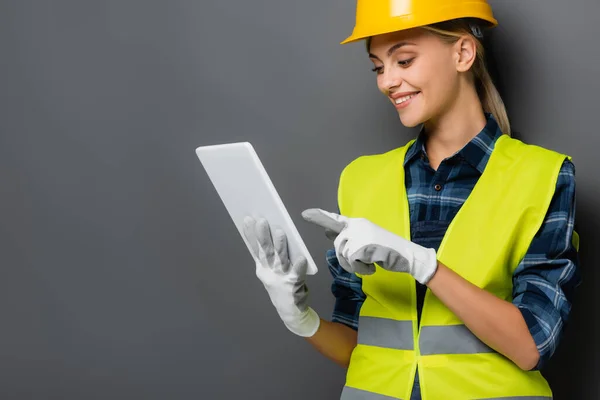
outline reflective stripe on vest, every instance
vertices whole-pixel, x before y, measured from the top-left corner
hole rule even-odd
[[[420,354],[424,355],[445,354],[464,354],[493,353],[495,351],[480,340],[464,325],[449,325],[445,326],[422,326],[419,339]]]
[[[403,399],[383,395],[359,389],[347,386],[344,386],[340,399],[341,400],[401,400]],[[552,400],[552,397],[538,396],[513,396],[509,397],[501,397],[481,399],[475,399],[478,400]]]
[[[480,340],[464,325],[451,325],[447,326],[422,326],[419,339],[420,353],[424,355],[445,354],[464,354],[491,353],[495,351]],[[358,332],[358,344],[368,345],[403,350],[414,350],[412,321],[401,321],[383,318],[364,316],[360,316],[360,328]]]
[[[383,318],[365,316],[361,316],[359,322],[360,328],[358,332],[358,344],[368,345],[395,349],[404,350],[414,350],[414,345],[412,321],[402,321]]]
[[[344,386],[340,399],[341,400],[400,400],[402,399],[387,396],[367,391],[347,386]]]
[[[359,389],[353,388],[348,386],[344,386],[340,399],[341,400],[400,400],[402,399],[387,396]],[[480,399],[475,400],[552,400],[552,397],[536,396],[513,396],[509,397],[503,397]]]
[[[475,400],[551,400],[552,398],[553,397],[537,396],[512,396],[510,397],[499,397],[495,398],[477,399]]]

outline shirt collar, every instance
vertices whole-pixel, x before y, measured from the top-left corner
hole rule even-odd
[[[481,173],[483,173],[498,138],[503,134],[492,114],[485,113],[487,121],[485,127],[469,142],[457,153],[453,157],[460,157],[475,168]],[[412,161],[418,157],[427,156],[425,146],[426,135],[422,127],[417,138],[413,144],[408,150],[405,158],[404,165]]]

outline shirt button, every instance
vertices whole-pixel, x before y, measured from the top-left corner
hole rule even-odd
[[[443,187],[439,184],[436,184],[434,187],[436,191],[440,191],[442,188]]]

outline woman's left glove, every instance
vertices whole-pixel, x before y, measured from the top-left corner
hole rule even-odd
[[[436,251],[431,248],[425,248],[388,231],[364,218],[350,218],[316,208],[305,210],[302,214],[304,219],[325,229],[327,237],[334,240],[334,244],[337,256],[341,266],[348,272],[369,275],[376,271],[374,263],[389,271],[410,273],[420,284],[427,284],[437,270],[438,265]]]

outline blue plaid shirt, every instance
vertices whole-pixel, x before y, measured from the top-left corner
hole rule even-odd
[[[521,312],[540,352],[540,360],[535,369],[540,369],[549,359],[555,351],[570,313],[573,291],[579,284],[578,255],[572,244],[575,213],[575,169],[571,161],[565,160],[560,171],[554,195],[544,222],[532,242],[526,255],[517,268],[513,277],[513,302]],[[487,113],[487,124],[482,131],[457,153],[443,161],[436,171],[429,164],[424,144],[425,136],[422,131],[407,153],[404,161],[406,188],[409,204],[412,241],[422,246],[438,249],[447,228],[472,190],[488,162],[496,141],[502,134],[493,116]],[[359,311],[366,297],[361,288],[361,279],[354,274],[348,273],[339,265],[334,248],[327,252],[328,267],[333,276],[332,291],[336,299],[332,320],[357,330]],[[426,287],[416,282],[418,313],[420,315]],[[438,183],[444,188],[440,191],[433,190]],[[418,377],[415,383],[418,392]]]

